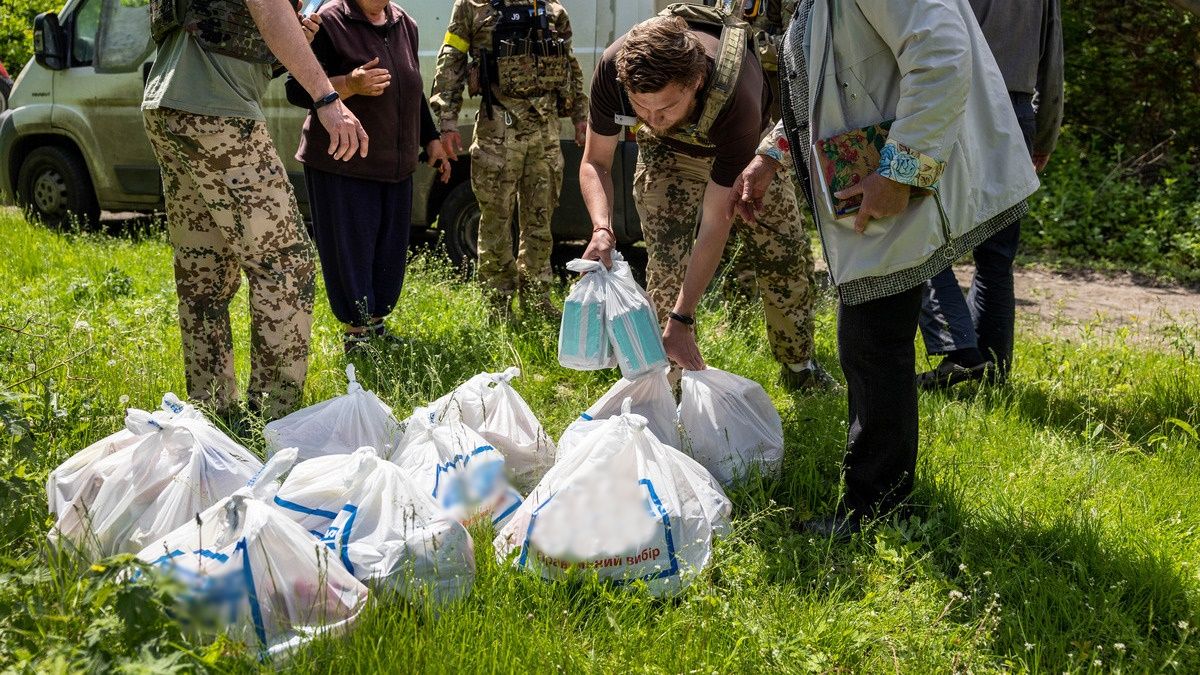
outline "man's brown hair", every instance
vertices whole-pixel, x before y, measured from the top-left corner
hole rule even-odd
[[[652,93],[660,91],[670,84],[685,86],[690,85],[705,77],[708,67],[705,50],[697,38],[691,33],[685,20],[679,17],[655,17],[638,24],[631,29],[616,57],[617,78],[631,93]]]

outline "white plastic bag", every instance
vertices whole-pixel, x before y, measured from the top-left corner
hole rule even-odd
[[[182,598],[190,627],[201,635],[224,630],[233,638],[273,656],[307,642],[319,635],[347,627],[365,606],[369,591],[339,562],[336,553],[266,501],[275,488],[273,481],[295,461],[296,449],[286,449],[276,453],[254,485],[244,487],[141,550],[137,556],[180,580],[188,589]]]
[[[663,442],[677,448],[680,440],[677,422],[677,406],[667,376],[667,368],[655,373],[649,373],[635,380],[621,379],[615,384],[599,399],[567,427],[558,443],[558,458],[565,456],[591,431],[598,427],[605,420],[621,413],[623,401],[628,398],[632,400],[631,412],[646,418],[651,432]]]
[[[107,462],[103,460],[134,445],[148,434],[155,433],[158,429],[148,425],[151,420],[161,424],[178,417],[202,419],[203,415],[194,407],[181,401],[172,393],[163,395],[161,409],[151,412],[131,408],[127,410],[125,427],[73,455],[51,472],[47,480],[48,509],[51,514],[61,515],[72,509],[89,510],[96,495],[112,470],[122,465],[118,462]]]
[[[569,270],[583,275],[572,287],[565,301],[559,336],[558,360],[561,365],[568,368],[585,371],[611,368],[618,365],[608,337],[605,305],[609,272],[600,261],[576,259],[566,263]],[[619,254],[614,251],[614,266],[620,259]]]
[[[709,563],[714,538],[728,531],[731,505],[718,484],[704,468],[679,451],[662,443],[648,430],[646,418],[630,413],[628,399],[621,415],[608,419],[586,436],[577,449],[557,462],[493,542],[499,560],[514,559],[516,566],[529,569],[548,579],[559,578],[572,569],[593,570],[601,577],[619,584],[642,580],[654,595],[670,594],[685,588]]]
[[[614,261],[613,267],[610,271],[605,305],[607,330],[623,377],[632,380],[644,374],[660,370],[669,366],[662,339],[662,333],[652,301],[643,288],[636,282],[627,263]]]
[[[262,463],[252,454],[205,420],[177,417],[161,424],[152,418],[144,426],[129,429],[146,435],[134,445],[104,459],[103,473],[107,476],[88,509],[74,508],[62,513],[49,535],[52,542],[67,542],[94,557],[141,550],[147,544],[182,525],[218,501],[244,486],[262,467]]]
[[[473,376],[449,392],[427,406],[439,421],[459,421],[473,430],[479,431],[485,421],[487,410],[493,395],[490,386],[498,373],[483,372]]]
[[[484,516],[496,519],[502,515],[505,501],[510,495],[509,486],[505,477],[505,460],[501,453],[459,419],[440,420],[431,408],[417,408],[408,422],[400,450],[389,458],[413,478],[418,487],[461,522],[467,523]]]
[[[556,447],[527,403],[511,385],[511,380],[520,375],[520,369],[513,367],[501,373],[490,374],[489,393],[485,399],[483,423],[477,429],[480,435],[504,455],[507,476],[512,484],[523,490],[529,490],[537,483],[554,462]]]
[[[682,378],[682,398],[679,409],[680,423],[693,457],[713,474],[722,485],[728,485],[744,475],[752,467],[757,467],[764,475],[778,472],[783,460],[783,432],[781,418],[769,397],[758,383],[728,372],[710,367],[700,371],[684,371]]]
[[[470,591],[475,575],[473,542],[465,527],[433,502],[400,467],[379,458],[371,448],[357,450],[346,475],[349,485],[345,502],[323,538],[358,579],[385,584],[415,602],[426,596],[438,603],[463,597]]]
[[[373,393],[364,389],[356,380],[354,365],[347,365],[348,390],[346,394],[297,411],[283,418],[268,423],[264,430],[269,454],[286,447],[298,447],[301,461],[322,455],[348,454],[363,446],[377,447],[385,454],[395,449],[401,436],[401,429],[390,408]]]

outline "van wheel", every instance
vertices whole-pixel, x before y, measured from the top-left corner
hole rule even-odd
[[[56,146],[44,146],[35,149],[27,156],[21,166],[18,177],[18,194],[19,202],[31,216],[50,226],[62,226],[75,220],[84,227],[95,227],[99,222],[99,209],[86,165],[77,152]]]
[[[465,269],[473,267],[477,259],[478,249],[478,232],[480,211],[469,181],[462,181],[447,195],[441,207],[438,218],[438,228],[443,234],[448,255],[455,265]]]

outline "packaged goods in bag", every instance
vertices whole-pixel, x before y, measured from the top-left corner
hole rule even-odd
[[[196,408],[181,401],[171,392],[163,396],[160,409],[152,412],[138,409],[128,409],[125,420],[125,427],[76,453],[52,471],[47,480],[48,509],[51,514],[61,515],[73,509],[89,510],[100,488],[112,471],[124,466],[120,461],[105,461],[110,457],[137,444],[143,438],[158,431],[162,424],[178,417],[203,420],[203,416]]]
[[[359,579],[385,585],[414,601],[427,595],[437,603],[464,597],[470,590],[475,574],[473,542],[465,527],[436,504],[403,469],[372,454],[357,457],[350,470],[354,483],[346,502],[322,539],[332,546],[348,569]]]
[[[568,368],[585,371],[611,368],[618,365],[608,337],[605,306],[609,272],[600,261],[576,259],[566,263],[569,270],[583,275],[572,287],[565,301],[562,320],[560,326],[558,357],[560,365]],[[619,253],[613,252],[614,266],[618,264],[627,265],[621,260]]]
[[[457,419],[440,420],[431,408],[418,408],[408,421],[401,447],[390,459],[408,473],[425,493],[430,495],[438,505],[464,523],[483,517],[497,519],[509,486],[505,477],[505,457],[476,432]]]
[[[493,375],[483,423],[478,429],[480,435],[504,455],[507,476],[512,484],[523,490],[529,490],[538,482],[554,461],[556,447],[527,403],[511,385],[512,379],[520,375],[520,370],[514,367]]]
[[[136,552],[155,539],[171,531],[246,484],[263,465],[254,455],[203,419],[177,417],[161,423],[151,419],[145,425],[158,430],[144,436],[134,445],[104,459],[106,478],[88,508],[73,508],[61,513],[49,536],[53,542],[70,544],[91,556],[101,557],[123,552]]]
[[[473,376],[448,393],[429,404],[428,408],[433,412],[438,420],[457,420],[476,431],[482,427],[486,416],[487,407],[492,396],[491,385],[496,374],[485,372]]]
[[[646,418],[631,413],[628,398],[620,415],[608,419],[588,434],[576,449],[555,464],[493,541],[497,556],[549,579],[559,578],[574,570],[591,571],[617,584],[643,581],[653,595],[677,593],[691,583],[709,563],[714,538],[728,531],[731,505],[721,488],[704,468],[675,448],[663,444],[648,430]]]
[[[658,439],[674,447],[678,447],[680,439],[677,422],[677,406],[667,377],[668,369],[663,369],[655,373],[649,373],[635,380],[621,379],[615,384],[599,399],[567,427],[558,443],[558,457],[565,456],[591,431],[597,427],[605,420],[621,413],[622,405],[626,398],[631,400],[631,413],[647,418],[649,429]]]
[[[300,410],[267,424],[264,431],[269,454],[285,447],[298,447],[301,461],[322,455],[348,454],[363,446],[375,447],[386,453],[395,449],[401,436],[401,429],[390,408],[373,393],[364,389],[356,380],[354,365],[347,365],[346,372],[349,384],[346,394]]]
[[[189,630],[204,637],[224,631],[233,639],[273,656],[308,642],[319,635],[346,628],[357,618],[367,601],[368,589],[343,566],[336,553],[268,502],[277,478],[297,458],[295,449],[283,449],[274,456],[253,485],[242,488],[139,551],[138,557],[179,580],[187,590],[178,598]]]
[[[669,365],[662,341],[662,334],[653,305],[649,297],[633,277],[627,264],[620,268],[614,262],[614,268],[610,272],[605,305],[607,328],[623,377],[631,380],[650,372],[663,369]]]
[[[685,448],[724,485],[728,485],[756,467],[763,475],[778,472],[783,460],[783,430],[779,414],[769,397],[757,382],[711,367],[704,370],[684,372],[681,381],[682,395],[679,411],[680,424],[685,436]]]

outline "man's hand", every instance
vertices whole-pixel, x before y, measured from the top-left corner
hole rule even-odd
[[[390,84],[391,74],[386,68],[374,68],[380,61],[379,57],[375,57],[368,62],[354,69],[346,78],[346,83],[352,93],[356,95],[375,96],[380,96]]]
[[[864,233],[871,218],[878,219],[896,215],[906,210],[912,189],[909,185],[895,181],[872,172],[857,184],[834,194],[838,199],[847,199],[862,194],[862,202],[855,219],[854,228],[860,234]]]
[[[585,147],[587,127],[587,123],[585,119],[584,121],[574,122],[575,136],[575,142],[579,148]]]
[[[727,217],[731,218],[735,215],[742,217],[747,223],[754,223],[755,213],[763,207],[762,201],[777,172],[783,168],[777,161],[762,155],[756,155],[736,179],[729,193],[726,211]]]
[[[456,130],[443,130],[441,133],[441,142],[449,157],[456,158],[462,153],[463,147],[463,142],[460,132]]]
[[[612,263],[611,254],[616,242],[615,237],[610,229],[606,228],[596,228],[588,245],[581,257],[586,260],[596,260],[602,262],[606,268],[612,268]]]
[[[328,153],[338,160],[348,161],[357,151],[363,159],[367,157],[369,137],[358,119],[345,105],[340,99],[316,110],[318,118],[329,134],[331,141]]]
[[[434,167],[437,171],[439,176],[439,181],[444,184],[449,182],[451,175],[451,171],[450,158],[440,140],[434,139],[426,145],[427,162],[430,167]]]
[[[305,17],[297,11],[297,16],[299,20],[307,42],[311,44],[320,28],[322,20],[318,14],[313,14],[308,17]],[[297,3],[298,7],[301,3]]]
[[[698,348],[692,328],[673,320],[668,320],[663,335],[663,339],[665,351],[670,360],[686,370],[694,371],[706,369],[706,365]]]
[[[1046,167],[1050,158],[1050,153],[1033,153],[1031,157],[1036,173],[1041,173]]]

